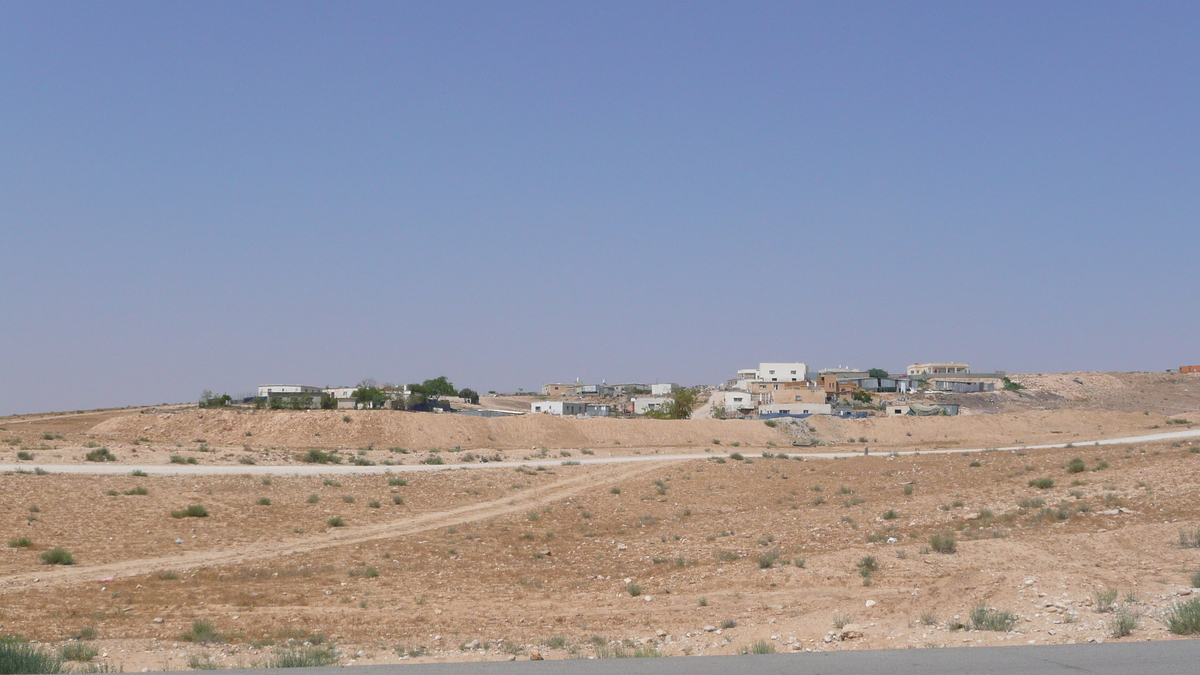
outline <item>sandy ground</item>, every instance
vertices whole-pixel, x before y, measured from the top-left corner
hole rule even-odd
[[[747,450],[789,453],[789,459],[679,459],[637,464],[488,467],[403,475],[273,476],[156,476],[11,473],[0,476],[0,531],[4,543],[29,542],[0,550],[0,630],[59,646],[94,629],[97,659],[128,670],[253,665],[309,641],[336,644],[343,664],[526,658],[535,649],[549,659],[644,653],[676,655],[738,653],[761,639],[779,651],[1061,643],[1111,640],[1114,613],[1096,605],[1098,591],[1117,590],[1116,606],[1139,618],[1129,640],[1170,639],[1160,615],[1171,604],[1191,597],[1190,576],[1200,568],[1200,548],[1180,547],[1179,534],[1200,529],[1200,441],[892,457],[875,448],[987,447],[1188,429],[1196,414],[1093,410],[1065,403],[1061,409],[943,418],[813,422],[819,434],[838,451],[870,443],[871,456],[846,459],[796,458],[785,433],[760,422],[536,419],[514,428],[484,420],[378,413],[325,416],[309,413],[107,412],[82,425],[79,417],[25,424],[0,421],[3,454],[80,461],[88,443],[112,449],[122,463],[187,455],[206,463],[293,463],[306,448],[340,449],[343,457],[415,463],[418,457],[481,455],[453,440],[493,435],[491,453],[562,458],[712,451]],[[1012,632],[959,630],[980,603],[1018,616]],[[220,636],[205,645],[182,639],[196,619],[212,622]],[[42,565],[38,556],[53,547],[67,548],[76,558],[72,566]],[[415,451],[424,439],[438,439],[439,452],[389,452],[387,443],[409,442]],[[954,533],[956,553],[930,551],[931,535]],[[171,517],[193,503],[205,506],[206,517]],[[865,584],[858,565],[870,555],[878,568]],[[1067,471],[1073,457],[1084,460],[1083,472]],[[1054,480],[1048,489],[1029,485],[1040,477]]]

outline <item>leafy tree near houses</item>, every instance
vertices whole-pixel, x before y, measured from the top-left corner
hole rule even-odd
[[[375,385],[373,381],[365,380],[358,385],[352,395],[358,405],[368,408],[382,408],[388,399],[388,395]]]
[[[426,380],[420,384],[410,384],[408,389],[412,392],[422,397],[422,401],[431,399],[435,400],[442,397],[455,396],[457,392],[452,383],[444,376]]]
[[[221,408],[226,406],[233,398],[227,394],[219,396],[208,390],[204,390],[201,395],[199,403],[199,408]]]
[[[337,409],[338,404],[336,398],[331,394],[327,393],[323,393],[321,397],[321,401],[320,405],[321,409],[326,410]]]
[[[852,395],[853,400],[864,403],[870,403],[873,398],[869,392],[865,390],[861,390],[854,392],[853,397]]]
[[[480,397],[479,393],[469,388],[466,388],[459,390],[457,395],[471,404],[478,405]]]
[[[696,394],[694,389],[680,389],[675,391],[670,399],[659,409],[647,411],[643,416],[655,419],[688,419],[696,405]]]
[[[888,378],[889,374],[887,370],[875,368],[871,368],[868,372],[868,376],[872,378]]]
[[[681,388],[673,392],[668,411],[672,419],[688,419],[696,406],[696,393],[694,389],[688,388]]]

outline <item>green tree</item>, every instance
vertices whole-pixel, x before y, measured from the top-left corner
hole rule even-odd
[[[478,405],[480,396],[479,393],[469,388],[465,388],[458,391],[458,396],[471,404]]]
[[[428,379],[420,384],[413,384],[409,385],[409,390],[422,396],[423,400],[434,399],[449,396],[455,396],[457,392],[452,383],[443,375],[433,379]]]
[[[336,398],[331,394],[327,393],[323,393],[321,397],[321,402],[320,407],[325,410],[336,409],[338,404]]]
[[[358,404],[367,408],[381,408],[386,402],[388,397],[373,381],[365,380],[359,383],[358,388],[351,394]]]
[[[218,408],[225,407],[233,398],[227,394],[217,396],[212,392],[208,390],[204,390],[200,398],[199,407],[204,408]]]
[[[680,388],[673,393],[669,405],[668,413],[672,419],[688,419],[696,406],[696,393],[694,389],[686,388]]]
[[[688,419],[696,405],[696,392],[691,389],[678,389],[673,393],[671,398],[660,409],[647,411],[643,416],[655,419]]]
[[[870,403],[872,400],[872,395],[868,391],[864,390],[859,390],[852,395],[853,400],[858,401],[864,403]]]
[[[875,368],[871,368],[868,372],[868,376],[872,378],[888,378],[889,374],[887,370]]]

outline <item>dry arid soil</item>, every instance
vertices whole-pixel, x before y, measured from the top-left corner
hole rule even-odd
[[[541,417],[490,419],[388,412],[202,411],[185,407],[0,419],[0,463],[27,467],[0,477],[0,630],[59,647],[78,639],[99,649],[95,660],[128,670],[261,665],[282,652],[334,645],[341,664],[593,657],[713,654],[1172,639],[1161,620],[1163,610],[1190,597],[1200,549],[1181,546],[1180,535],[1200,531],[1200,438],[1092,447],[1085,441],[1200,428],[1200,377],[1145,374],[1019,376],[1029,389],[958,398],[969,413],[960,417],[811,421],[822,447],[793,447],[787,431],[755,421],[564,420]],[[971,612],[982,604],[1015,617],[1011,631],[972,630]],[[214,465],[281,468],[276,475],[169,475],[170,469],[200,470]],[[392,473],[294,475],[296,467],[350,467],[355,460]],[[33,471],[62,463],[110,467],[107,476]],[[959,453],[958,449],[1076,442],[1069,448]],[[57,546],[72,553],[74,565],[43,565],[39,556]],[[577,460],[636,456],[660,460],[577,466]],[[316,466],[303,460],[312,451],[335,454],[342,463]],[[1129,394],[1072,392],[1076,379]],[[860,452],[865,445],[872,453],[838,460],[810,456],[832,450]],[[1113,620],[1133,616],[1132,634],[1114,638]],[[467,466],[440,471],[408,471],[436,460]],[[932,536],[954,537],[953,552],[933,550]],[[84,456],[105,447],[116,461],[89,463]],[[191,505],[203,505],[206,517],[172,516]],[[498,466],[481,458],[531,463],[526,467]],[[212,635],[194,634],[196,621],[211,623]],[[130,475],[132,466],[147,466],[149,476]]]

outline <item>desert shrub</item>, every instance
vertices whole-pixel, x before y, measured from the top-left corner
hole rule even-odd
[[[882,514],[882,518],[885,520],[890,520],[898,518],[898,514],[894,509],[889,509]]]
[[[1181,547],[1186,548],[1200,548],[1200,528],[1192,531],[1181,530],[1179,534],[1179,542]]]
[[[84,662],[89,661],[98,655],[99,649],[91,645],[83,643],[75,642],[63,646],[61,650],[62,658],[66,661]]]
[[[403,478],[395,477],[389,477],[386,483],[390,486],[407,486],[407,480]]]
[[[367,567],[353,568],[348,571],[348,575],[352,577],[375,578],[379,576],[378,568],[371,566],[365,566]]]
[[[745,654],[773,654],[777,651],[773,643],[760,639],[743,648],[742,653]]]
[[[844,485],[838,488],[837,495],[846,495],[853,494],[854,490]]]
[[[302,456],[302,460],[307,463],[317,463],[321,464],[338,463],[342,461],[341,457],[333,453],[314,448],[309,450]]]
[[[261,506],[271,506],[271,500],[266,497],[262,497],[257,500],[257,504]]]
[[[1200,570],[1198,570],[1192,574],[1190,580],[1191,586],[1194,588],[1200,588]]]
[[[178,638],[182,641],[204,644],[224,641],[224,636],[216,630],[215,626],[211,622],[203,620],[197,620],[193,622],[190,630]]]
[[[198,464],[198,460],[194,457],[183,457],[179,455],[171,455],[169,461],[171,464],[182,464],[193,465]]]
[[[976,630],[998,631],[1005,632],[1011,631],[1015,625],[1017,620],[1015,615],[1007,611],[999,611],[982,604],[972,609],[970,616],[972,628]]]
[[[43,673],[54,674],[62,672],[62,658],[58,655],[29,644],[22,640],[12,636],[0,635],[0,673],[22,674],[27,673]]]
[[[1044,507],[1045,501],[1039,498],[1023,498],[1017,501],[1018,507],[1024,509]]]
[[[758,567],[761,569],[770,569],[780,557],[780,552],[777,550],[769,550],[758,555],[757,560]]]
[[[1084,460],[1079,457],[1074,457],[1068,463],[1066,469],[1068,473],[1081,473],[1087,470]]]
[[[342,496],[342,501],[345,503],[354,503],[356,498],[352,495],[348,495],[348,494]]]
[[[980,467],[983,465],[977,460],[973,460],[969,463],[969,467],[974,468]]]
[[[170,513],[173,518],[197,517],[206,517],[209,515],[205,507],[200,504],[193,504],[181,510],[174,510]]]
[[[352,421],[352,417],[348,415],[344,415],[341,420],[345,423],[349,423]]]
[[[255,458],[248,456],[242,456],[238,458],[238,463],[245,465],[252,465],[256,464]]]
[[[357,466],[374,466],[376,463],[368,458],[355,456],[357,457],[351,458],[350,463]]]
[[[619,495],[622,493],[621,492],[620,488],[616,487],[612,487],[609,492],[614,495]]]
[[[1166,611],[1163,618],[1170,632],[1180,635],[1195,635],[1200,634],[1200,598],[1193,598],[1188,601],[1174,604]]]
[[[327,522],[328,527],[342,527],[346,525],[343,519],[339,517],[331,517]]]
[[[377,501],[371,501],[366,505],[370,508],[381,508],[381,502]]]
[[[907,496],[911,496],[914,491],[914,487],[911,485],[905,485],[903,488],[903,494]]]
[[[130,475],[136,477],[146,477],[149,475],[145,471],[141,470],[133,470]]]
[[[306,502],[310,504],[314,504],[319,502],[320,498],[316,493],[312,493],[306,498]]]
[[[1096,611],[1103,613],[1110,612],[1114,610],[1118,594],[1118,590],[1106,590],[1096,592],[1094,596]]]
[[[206,654],[200,655],[194,655],[189,656],[186,662],[189,668],[196,670],[218,670],[220,667],[218,663],[212,660],[210,656]]]
[[[1116,638],[1124,637],[1130,635],[1137,626],[1139,619],[1137,614],[1125,609],[1121,609],[1115,613],[1110,623],[1111,635]]]
[[[393,503],[396,505],[403,505],[404,503],[402,496],[398,495],[393,495]]]
[[[774,420],[767,420],[766,422],[765,420],[765,425],[772,428],[776,428],[779,424]]]
[[[921,613],[920,620],[923,625],[928,626],[932,626],[937,624],[937,619],[936,615],[933,611],[927,610]]]
[[[144,496],[149,494],[148,488],[141,486],[136,486],[124,492],[125,495],[132,496]]]
[[[424,458],[420,463],[428,465],[444,465],[445,463],[443,459],[439,456],[434,455]]]
[[[97,629],[93,626],[83,626],[72,638],[78,640],[90,640],[95,639],[98,635]]]
[[[17,459],[20,460],[30,461],[34,459],[34,456],[30,453],[26,451],[19,451],[17,454]]]
[[[952,533],[947,532],[945,533],[936,533],[930,536],[930,548],[939,553],[948,554],[952,554],[956,552],[956,540]]]
[[[52,565],[74,565],[75,561],[72,554],[68,551],[60,547],[56,547],[41,554],[40,558],[43,564]]]
[[[19,548],[27,548],[32,545],[32,541],[28,538],[22,537],[11,539],[8,543],[8,547]]]
[[[734,452],[729,455],[729,459],[737,461],[742,461],[746,458],[742,454],[738,452]]]
[[[117,458],[105,447],[102,447],[86,453],[85,457],[87,461],[97,462],[116,461]]]
[[[644,589],[639,585],[635,583],[630,583],[626,589],[629,594],[634,597],[642,595]]]
[[[1041,489],[1048,489],[1054,486],[1053,478],[1045,477],[1044,478],[1032,479],[1026,484],[1030,487],[1035,487]]]

